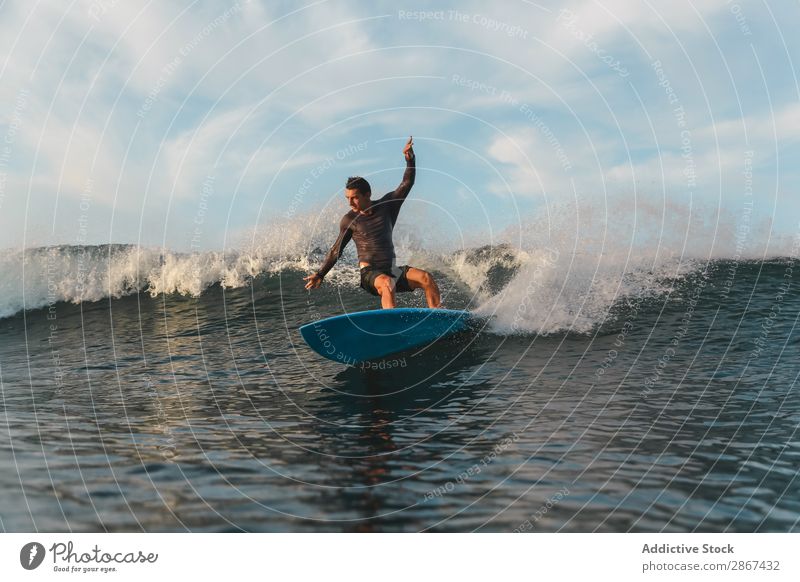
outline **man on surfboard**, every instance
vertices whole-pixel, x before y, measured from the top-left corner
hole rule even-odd
[[[401,183],[395,190],[374,201],[371,198],[371,187],[363,177],[349,177],[346,184],[345,196],[352,209],[340,220],[340,233],[317,272],[304,278],[306,290],[321,286],[324,277],[336,263],[351,238],[355,241],[359,262],[362,288],[381,299],[382,309],[396,307],[396,292],[410,292],[420,288],[424,290],[429,308],[440,307],[440,292],[432,276],[426,271],[405,265],[398,267],[395,263],[395,256],[392,233],[401,206],[413,186],[415,179],[415,155],[413,149],[413,138],[409,138],[403,150],[406,161],[406,169]]]

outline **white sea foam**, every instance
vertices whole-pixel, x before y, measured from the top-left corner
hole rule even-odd
[[[7,317],[23,309],[41,308],[58,302],[71,302],[96,301],[107,297],[116,298],[143,291],[154,296],[162,293],[198,296],[211,285],[218,284],[227,288],[244,287],[256,276],[291,265],[291,261],[255,255],[238,251],[231,252],[177,253],[165,250],[123,245],[83,247],[67,246],[7,251],[0,253],[0,268],[3,274],[0,283],[0,317]]]
[[[503,290],[483,299],[476,311],[492,318],[492,328],[499,333],[550,333],[564,331],[587,333],[601,325],[616,304],[645,297],[666,297],[678,282],[690,274],[700,271],[712,260],[739,258],[744,260],[784,254],[788,241],[770,240],[769,224],[748,225],[747,244],[742,244],[741,230],[735,217],[721,216],[715,211],[671,204],[618,199],[613,201],[561,203],[542,210],[505,235],[510,240],[518,240],[520,267],[513,278]],[[478,292],[485,266],[479,264],[459,267],[463,280]]]
[[[217,284],[226,288],[244,287],[259,275],[291,270],[311,272],[318,266],[323,254],[336,235],[328,220],[321,220],[322,230],[312,237],[308,233],[309,216],[298,216],[288,222],[264,227],[248,240],[241,240],[233,250],[186,253],[132,245],[68,246],[22,249],[7,249],[0,252],[0,317],[7,317],[25,309],[37,309],[60,302],[76,303],[119,297],[141,292],[154,296],[173,293],[197,297],[211,286]],[[359,277],[357,268],[346,263],[353,263],[352,247],[344,264],[328,277],[328,281],[337,284],[352,284]]]

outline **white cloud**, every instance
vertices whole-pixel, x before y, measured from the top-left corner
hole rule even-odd
[[[490,190],[500,195],[536,196],[559,190],[569,185],[569,179],[560,168],[550,145],[544,142],[542,138],[536,134],[535,130],[531,129],[526,131],[517,131],[504,136],[498,136],[490,144],[487,151],[488,157],[499,163],[496,167],[501,177],[495,180]]]

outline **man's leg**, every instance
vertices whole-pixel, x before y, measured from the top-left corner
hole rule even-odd
[[[382,309],[396,308],[395,280],[391,277],[383,274],[375,278],[374,285],[381,298]]]
[[[409,284],[412,289],[422,288],[425,292],[427,303],[430,308],[438,308],[441,303],[439,289],[433,277],[427,272],[423,270],[409,267],[406,273],[406,278]]]

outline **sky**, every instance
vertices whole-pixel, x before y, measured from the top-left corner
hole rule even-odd
[[[644,199],[667,208],[710,208],[712,214],[764,219],[776,235],[793,236],[799,231],[800,84],[798,80],[800,4],[788,1],[696,1],[474,2],[275,2],[238,0],[147,2],[117,0],[5,1],[0,11],[0,248],[65,244],[135,243],[184,251],[230,248],[256,230],[294,221],[311,229],[316,220],[347,211],[342,188],[348,175],[366,176],[377,194],[392,190],[403,177],[403,143],[413,134],[419,174],[406,212],[434,226],[440,236],[458,238],[499,232],[529,214],[580,198],[600,208],[634,206]]]

